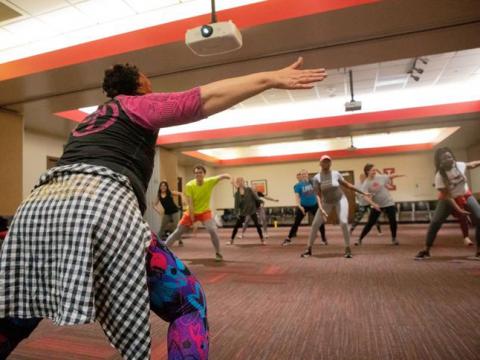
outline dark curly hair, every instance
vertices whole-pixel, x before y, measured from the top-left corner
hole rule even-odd
[[[116,64],[112,67],[106,70],[102,86],[103,90],[109,98],[113,98],[118,95],[136,95],[139,84],[139,69],[134,65],[132,65],[128,64]]]
[[[454,167],[457,168],[459,174],[462,174],[461,173],[458,169],[456,162],[456,159],[452,151],[449,147],[443,147],[437,149],[434,154],[435,170],[436,172],[440,173],[441,176],[445,185],[449,187],[449,182],[448,177],[445,170],[442,166],[441,163],[441,159],[442,155],[446,153],[450,153],[454,161]],[[465,177],[462,175],[463,176],[465,181],[466,181]]]

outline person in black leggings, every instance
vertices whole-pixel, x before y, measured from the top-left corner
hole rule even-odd
[[[361,222],[366,212],[371,213],[371,206],[369,202],[365,200],[363,195],[359,194],[356,194],[356,208],[353,221],[350,228],[350,234],[352,235],[355,228]],[[361,172],[360,177],[359,187],[360,189],[366,178],[365,174]],[[379,236],[382,232],[379,220],[375,225],[377,229]]]
[[[377,222],[381,212],[386,213],[389,221],[393,245],[400,245],[396,237],[397,233],[396,208],[393,200],[387,188],[393,178],[400,177],[404,175],[378,175],[376,170],[373,164],[366,164],[364,167],[364,173],[367,177],[362,186],[363,191],[372,194],[372,199],[370,200],[366,196],[364,200],[371,201],[372,209],[367,223],[364,227],[358,240],[355,244],[356,246],[361,245],[363,239]]]
[[[283,242],[281,246],[289,246],[292,242],[292,238],[296,237],[298,228],[301,222],[307,213],[311,213],[314,217],[318,209],[317,198],[313,183],[309,178],[308,170],[303,169],[300,173],[300,180],[294,187],[294,189],[297,206],[295,210],[295,218],[294,223],[291,228],[288,235]],[[327,245],[328,243],[325,233],[325,224],[322,224],[319,228],[319,230],[323,244]],[[297,181],[299,178],[298,173],[297,175]]]
[[[231,236],[231,240],[226,244],[230,245],[234,245],[234,240],[238,230],[243,224],[247,216],[248,216],[252,219],[254,223],[260,238],[261,244],[265,245],[264,239],[261,227],[259,223],[256,211],[257,211],[257,204],[261,201],[256,192],[250,188],[245,186],[245,181],[243,177],[239,177],[231,181],[237,189],[234,195],[235,203],[235,209],[237,213],[237,220],[234,226]]]
[[[175,202],[173,196],[181,196],[183,200],[183,193],[175,191],[170,189],[167,181],[162,180],[159,185],[156,202],[154,204],[154,209],[158,214],[162,216],[160,228],[158,233],[158,237],[163,240],[167,237],[169,233],[177,227],[179,221],[180,209]],[[179,242],[179,246],[184,246],[182,241],[180,238]]]

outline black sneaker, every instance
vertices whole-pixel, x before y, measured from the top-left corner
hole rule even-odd
[[[308,248],[305,252],[301,254],[302,259],[303,258],[306,258],[312,256],[312,252],[310,248]]]
[[[361,246],[362,244],[362,240],[359,240],[353,244],[356,246]]]
[[[400,245],[399,244],[398,240],[396,238],[392,238],[392,244],[396,246]]]
[[[346,247],[345,250],[345,252],[344,257],[347,258],[351,258],[353,257],[351,251],[350,247]]]
[[[430,254],[428,250],[422,250],[415,256],[415,260],[423,260],[428,259],[430,258]]]
[[[282,246],[287,246],[292,244],[292,243],[291,239],[287,238],[286,237],[282,244]]]

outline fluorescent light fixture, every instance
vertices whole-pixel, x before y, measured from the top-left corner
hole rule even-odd
[[[4,30],[0,28],[0,50],[9,48],[13,46],[15,46],[19,44],[19,39],[14,36],[13,34],[8,31]]]
[[[255,107],[244,107],[219,113],[206,119],[195,123],[160,129],[160,136],[200,131],[240,127],[254,125],[272,124],[281,122],[314,119],[328,118],[334,116],[346,116],[351,115],[344,112],[344,105],[345,99],[340,97],[309,100],[267,105]],[[410,89],[401,89],[362,95],[362,109],[357,113],[365,113],[437,105],[480,100],[480,92],[471,90],[480,87],[480,76],[471,76],[469,80],[456,83],[450,83],[443,85],[428,86]]]
[[[347,149],[351,144],[350,137],[335,138],[316,140],[298,141],[240,147],[206,149],[198,150],[199,153],[222,160],[229,160],[245,158],[266,157],[289,155],[327,152]],[[449,127],[447,128],[434,128],[430,129],[363,135],[353,137],[353,143],[357,149],[378,148],[385,147],[424,144],[430,144],[434,145],[442,141],[460,128],[458,127]]]
[[[96,106],[92,106],[80,108],[78,110],[87,114],[90,114],[97,110],[98,106],[98,105]]]
[[[378,87],[396,85],[404,84],[408,79],[409,75],[405,74],[406,75],[396,76],[387,77],[379,78],[376,82],[374,87]]]

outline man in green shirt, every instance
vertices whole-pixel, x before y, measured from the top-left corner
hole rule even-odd
[[[202,165],[196,165],[194,169],[195,178],[186,184],[185,196],[187,201],[187,208],[178,224],[176,230],[167,238],[166,242],[167,246],[173,245],[185,233],[192,227],[194,223],[198,221],[202,223],[210,235],[212,243],[215,249],[217,261],[222,261],[223,258],[220,252],[220,245],[216,225],[210,207],[211,196],[213,189],[218,182],[225,179],[231,179],[230,174],[222,174],[218,176],[210,177],[206,178],[206,168]]]

